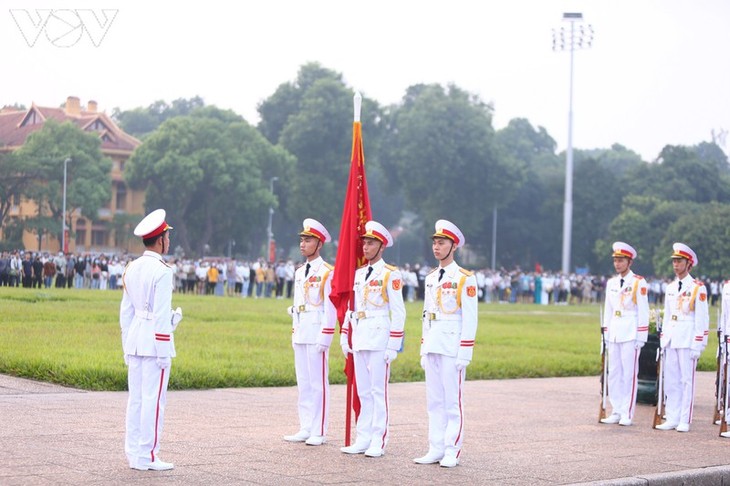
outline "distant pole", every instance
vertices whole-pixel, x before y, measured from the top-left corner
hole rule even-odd
[[[71,162],[71,158],[66,158],[64,161],[63,193],[62,214],[62,243],[61,245],[64,256],[68,251],[68,239],[66,219],[66,208],[67,186],[67,164]]]
[[[562,26],[559,31],[553,30],[553,51],[559,51],[569,50],[570,54],[569,103],[568,126],[568,138],[566,154],[565,198],[564,205],[562,261],[562,271],[565,275],[570,273],[571,263],[572,217],[573,209],[572,193],[573,179],[573,143],[572,139],[573,125],[573,74],[574,50],[591,47],[593,39],[593,29],[591,25],[585,26],[581,25],[576,29],[576,22],[583,22],[583,17],[581,13],[563,13],[563,20],[570,22],[570,30],[567,34]]]
[[[492,241],[491,262],[491,266],[492,270],[496,270],[496,248],[497,226],[497,209],[496,204],[493,208],[493,214],[492,237]]]
[[[271,205],[269,208],[268,231],[267,229],[268,239],[266,251],[266,260],[272,262],[270,257],[271,247],[273,237],[272,226],[272,222],[274,210]],[[279,178],[275,176],[270,178],[270,191],[273,197],[274,183]]]

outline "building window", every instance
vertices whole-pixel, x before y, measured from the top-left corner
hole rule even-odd
[[[32,109],[27,115],[25,119],[22,123],[20,127],[24,127],[30,125],[34,125],[42,122],[42,120],[35,109]]]
[[[108,130],[108,128],[100,119],[96,119],[93,123],[89,128],[90,130],[97,131],[103,131]]]
[[[86,229],[84,228],[78,228],[77,226],[75,240],[77,247],[84,246],[85,246],[86,240]]]
[[[80,217],[76,222],[76,232],[75,241],[77,246],[86,246],[86,220]]]
[[[116,206],[115,204],[116,211],[126,211],[126,205],[127,189],[125,183],[119,183],[116,188]]]
[[[108,234],[106,230],[102,229],[93,229],[91,233],[91,245],[98,247],[105,247],[107,244],[107,238]]]

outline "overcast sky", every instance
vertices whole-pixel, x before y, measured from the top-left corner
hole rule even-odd
[[[125,109],[200,95],[207,103],[235,111],[254,124],[258,122],[256,106],[284,82],[294,80],[301,65],[312,60],[343,74],[348,86],[383,104],[398,103],[408,86],[419,83],[453,83],[495,105],[495,128],[503,128],[511,118],[525,117],[535,126],[544,126],[563,151],[568,143],[569,53],[552,51],[553,29],[570,28],[562,18],[564,12],[581,12],[595,32],[592,48],[574,52],[574,118],[573,145],[577,148],[605,148],[619,142],[652,161],[666,143],[690,145],[712,140],[711,132],[730,128],[730,0],[494,0],[408,1],[276,0],[235,2],[218,0],[201,2],[82,0],[4,1],[0,16],[0,41],[3,57],[0,106],[14,103],[58,106],[70,95],[78,96],[84,106],[90,98],[110,115],[114,107]],[[114,20],[94,26],[84,9],[117,9]],[[40,24],[35,9],[51,9],[56,14],[44,25]]]

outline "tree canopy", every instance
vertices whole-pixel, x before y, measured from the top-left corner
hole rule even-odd
[[[269,176],[275,173],[282,174],[282,178],[293,178],[294,159],[286,151],[267,142],[254,127],[232,112],[210,107],[195,110],[191,115],[172,118],[163,123],[135,152],[125,167],[125,177],[132,188],[146,188],[146,210],[158,207],[169,208],[169,220],[175,229],[174,236],[187,254],[223,254],[231,241],[235,241],[239,252],[256,253],[256,246],[265,240],[264,230],[268,206],[277,206],[277,198],[269,191]]]
[[[112,161],[101,153],[101,141],[96,133],[83,131],[70,122],[59,123],[48,119],[41,130],[30,135],[24,145],[9,158],[11,164],[10,169],[16,177],[21,178],[24,196],[35,201],[39,207],[49,211],[50,217],[39,215],[26,221],[27,227],[38,232],[55,232],[61,242],[64,160],[71,159],[67,166],[67,187],[66,216],[78,210],[82,216],[96,220],[100,208],[108,202],[111,196],[111,188],[109,183]]]
[[[201,98],[163,102],[115,115],[125,129],[146,138],[126,167],[129,184],[147,188],[147,205],[175,208],[171,215],[183,248],[193,253],[222,252],[232,238],[237,242],[236,252],[251,256],[261,255],[269,206],[275,207],[274,232],[280,236],[281,257],[296,248],[296,232],[304,217],[316,217],[336,236],[350,163],[353,88],[346,84],[342,74],[316,63],[303,64],[294,80],[282,83],[258,108],[260,119],[255,129],[233,112],[204,106]],[[537,263],[548,269],[560,268],[565,184],[565,153],[557,153],[557,143],[543,127],[535,127],[525,118],[516,118],[497,131],[493,126],[494,107],[455,85],[417,84],[407,88],[400,102],[384,107],[364,95],[362,116],[366,164],[373,216],[398,234],[397,262],[430,261],[428,237],[436,219],[451,219],[464,230],[473,265],[487,265],[491,253],[493,213],[498,210],[496,266],[532,268]],[[609,247],[616,240],[627,241],[638,249],[637,271],[648,274],[668,272],[666,255],[675,239],[695,247],[707,272],[730,273],[721,254],[730,253],[720,222],[730,201],[730,169],[726,155],[713,141],[690,146],[668,145],[650,162],[618,142],[610,147],[574,150],[572,264],[596,272],[612,272]],[[0,172],[8,161],[0,159]]]

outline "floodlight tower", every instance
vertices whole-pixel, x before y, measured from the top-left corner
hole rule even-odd
[[[572,142],[573,120],[573,78],[574,50],[590,48],[592,44],[594,33],[591,25],[582,25],[583,19],[582,13],[563,13],[563,20],[570,23],[569,31],[562,27],[558,29],[553,29],[553,51],[570,51],[569,103],[568,128],[568,138],[566,154],[565,199],[564,204],[563,227],[562,268],[563,274],[569,274],[571,265],[572,213],[573,206],[572,197],[573,175],[573,146]],[[581,24],[576,27],[576,23]]]

